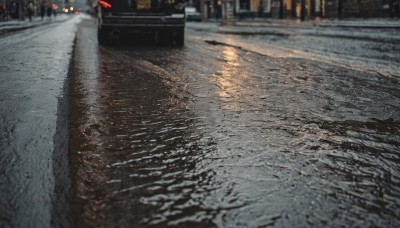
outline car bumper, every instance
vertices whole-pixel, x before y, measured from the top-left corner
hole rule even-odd
[[[185,18],[183,14],[173,15],[175,14],[167,16],[104,16],[101,18],[101,22],[99,26],[102,28],[125,29],[160,29],[183,28],[185,25]]]
[[[199,16],[187,16],[186,19],[188,21],[200,21],[203,19]]]

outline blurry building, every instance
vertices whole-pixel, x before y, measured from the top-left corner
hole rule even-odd
[[[399,10],[400,10],[399,6],[400,0],[341,0],[342,4],[342,8],[339,9],[339,15],[346,17],[380,17],[399,16]]]
[[[19,8],[20,2],[20,0],[0,0],[0,21],[14,19],[18,19],[19,17],[20,10],[23,10]]]
[[[280,11],[284,18],[291,17],[301,17],[301,7],[303,3],[305,11],[304,13],[307,18],[322,17],[330,18],[343,17],[364,17],[368,18],[373,17],[400,17],[400,0],[278,0],[284,3],[278,4],[277,5],[276,0],[272,0],[275,14]],[[283,7],[283,12],[284,13],[278,8]]]
[[[322,17],[327,18],[352,17],[363,17],[367,18],[374,17],[400,17],[400,0],[234,0],[234,13],[237,18],[250,17],[262,17],[285,18],[300,18],[302,15],[306,18]],[[200,0],[206,4],[200,4],[209,15],[215,15],[218,10],[218,6],[225,0]]]

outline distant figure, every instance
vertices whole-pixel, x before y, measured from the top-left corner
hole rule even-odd
[[[45,4],[47,15],[49,20],[51,19],[52,11],[52,0],[45,0]]]
[[[40,4],[40,9],[41,19],[43,20],[46,13],[46,9],[45,0],[42,0]]]
[[[12,1],[11,6],[11,18],[13,19],[17,19],[19,18],[18,9],[18,3],[16,1]]]
[[[47,10],[47,15],[49,19],[51,19],[52,11],[51,7],[48,7]]]
[[[5,8],[1,2],[0,4],[0,21],[4,20],[5,18],[6,13],[5,12]]]
[[[35,9],[34,5],[33,0],[29,0],[27,6],[27,10],[29,21],[32,21],[32,17]]]
[[[52,4],[52,6],[54,18],[56,18],[57,14],[58,7],[54,4]]]

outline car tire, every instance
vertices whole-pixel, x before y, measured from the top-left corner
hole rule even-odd
[[[185,37],[185,33],[184,28],[181,28],[175,31],[174,41],[175,45],[179,46],[183,46],[184,44]]]
[[[98,28],[98,41],[99,45],[107,45],[108,43],[109,37],[109,33],[104,29]]]

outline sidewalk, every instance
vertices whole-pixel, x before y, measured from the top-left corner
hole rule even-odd
[[[336,27],[357,28],[367,28],[376,29],[385,28],[400,29],[400,19],[382,18],[380,19],[353,19],[331,20],[322,20],[319,22],[314,22],[315,27],[316,26],[327,27]]]
[[[396,43],[400,43],[400,20],[386,19],[367,19],[363,20],[359,19],[335,20],[312,20],[304,21],[289,19],[257,18],[253,19],[236,20],[229,24],[224,24],[219,20],[208,21],[199,23],[194,22],[187,23],[187,28],[199,31],[205,31],[217,34],[224,35],[253,36],[251,35],[270,36],[280,39],[300,37],[307,37],[311,36],[316,37],[341,38],[383,42],[384,41]]]
[[[42,21],[41,17],[33,17],[31,22],[27,17],[24,21],[14,20],[4,21],[0,22],[0,36],[9,32],[16,31],[29,28],[51,23],[57,21],[57,22],[66,20],[70,18],[70,15],[60,14],[56,16],[58,17],[51,17],[51,20],[47,17],[45,17]]]
[[[228,26],[251,27],[289,27],[293,28],[306,27],[332,27],[355,28],[365,28],[378,29],[383,28],[396,29],[400,29],[400,18],[373,18],[369,19],[357,18],[333,19],[318,19],[302,21],[298,19],[288,19],[266,18],[245,18],[243,19],[234,19],[229,23],[225,24]],[[223,26],[223,19],[211,19],[206,22]]]

